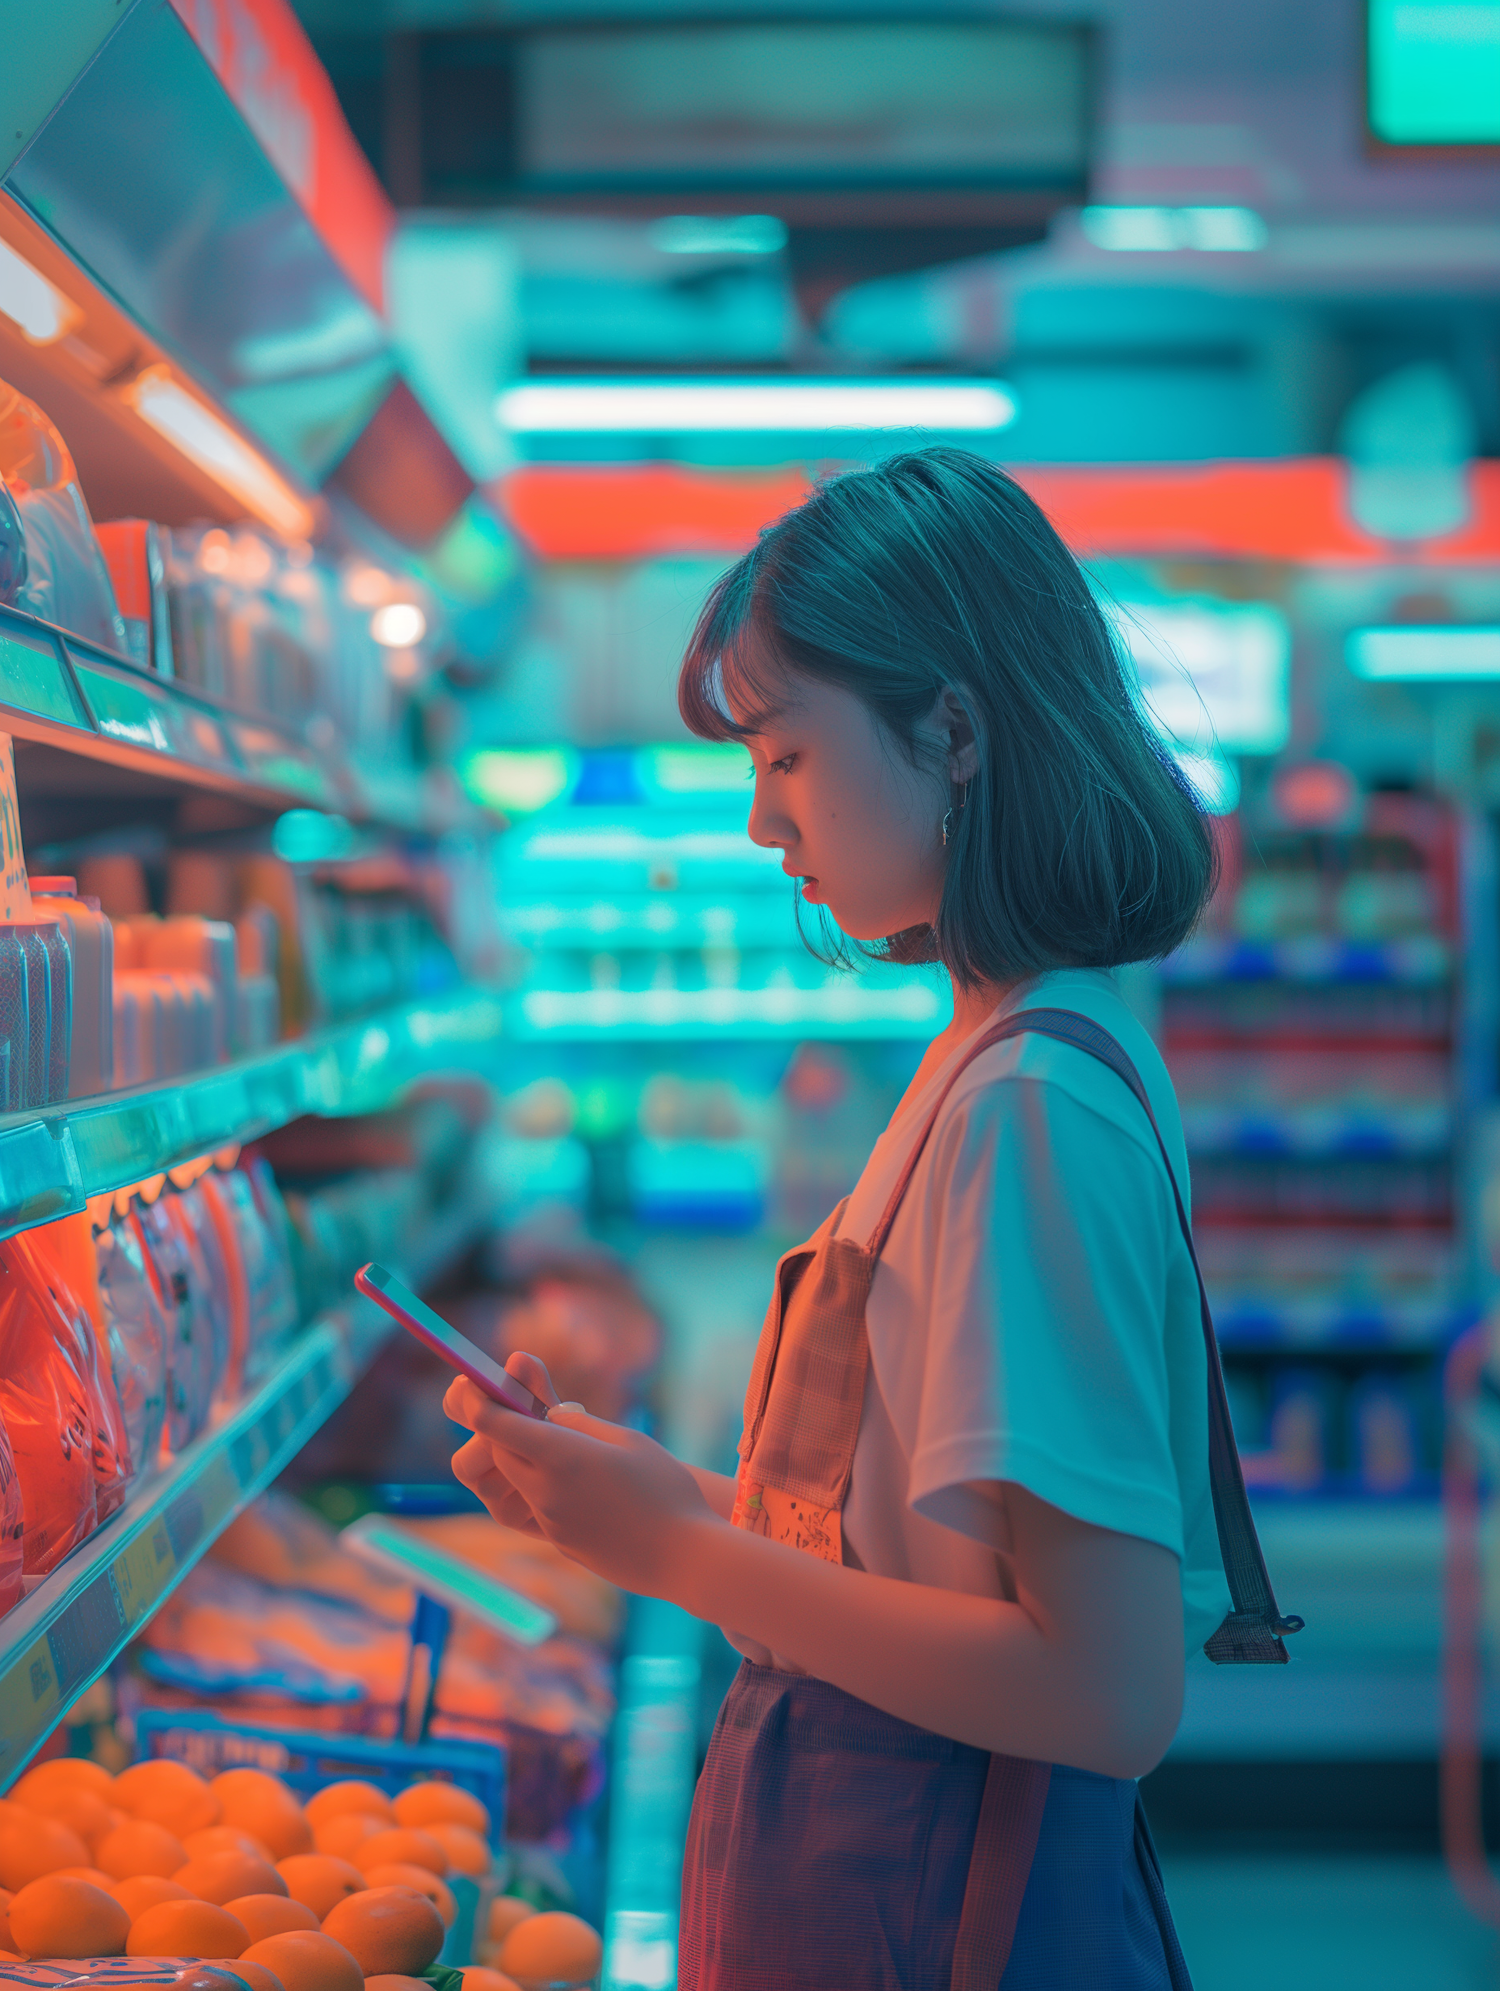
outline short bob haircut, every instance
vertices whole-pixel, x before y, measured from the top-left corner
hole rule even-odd
[[[1108,967],[1163,957],[1190,934],[1216,881],[1215,844],[1198,799],[1139,710],[1131,673],[1078,565],[1035,502],[994,464],[954,447],[927,447],[830,480],[768,530],[713,588],[688,646],[679,681],[679,710],[695,735],[725,741],[760,732],[786,703],[790,675],[831,683],[859,696],[914,767],[933,765],[933,750],[917,730],[946,686],[962,702],[979,742],[979,771],[966,799],[956,792],[947,870],[936,923],[890,936],[869,952],[897,963],[942,960],[960,986],[1015,982],[1058,967]]]

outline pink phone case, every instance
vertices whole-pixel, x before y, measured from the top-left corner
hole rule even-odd
[[[480,1348],[445,1321],[384,1268],[371,1262],[358,1270],[353,1279],[356,1288],[496,1402],[517,1413],[543,1422],[547,1416],[547,1407]]]

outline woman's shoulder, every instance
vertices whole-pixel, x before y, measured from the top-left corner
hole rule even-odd
[[[1028,1031],[1006,1039],[979,1055],[960,1077],[948,1099],[944,1116],[1003,1115],[1015,1105],[1014,1080],[1044,1087],[1043,1105],[1049,1097],[1069,1099],[1115,1128],[1160,1161],[1155,1139],[1141,1106],[1119,1074],[1089,1052],[1038,1032]],[[1149,1031],[1127,1001],[1116,976],[1108,971],[1060,971],[1029,984],[1008,1008],[1011,1015],[1042,1008],[1072,1011],[1086,1016],[1115,1039],[1138,1072],[1174,1165],[1185,1170],[1186,1156],[1177,1101],[1165,1063]]]

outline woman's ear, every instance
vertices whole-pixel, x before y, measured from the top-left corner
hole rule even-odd
[[[939,699],[937,717],[939,729],[946,734],[948,743],[948,778],[956,785],[965,785],[972,781],[978,770],[979,761],[977,737],[973,724],[961,700],[951,687],[944,687]]]

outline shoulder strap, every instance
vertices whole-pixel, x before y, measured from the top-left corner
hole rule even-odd
[[[1016,1033],[1009,1019],[989,1027],[975,1038],[947,1077],[900,1170],[885,1207],[867,1242],[866,1249],[873,1258],[880,1256],[919,1161],[949,1095],[958,1079],[972,1062],[995,1044]]]
[[[1288,1655],[1282,1636],[1304,1628],[1301,1617],[1280,1615],[1251,1512],[1235,1441],[1211,1311],[1183,1197],[1143,1081],[1124,1049],[1108,1031],[1084,1014],[1068,1010],[1038,1008],[1016,1012],[986,1033],[984,1046],[1027,1032],[1045,1035],[1090,1055],[1116,1073],[1130,1089],[1147,1115],[1170,1182],[1180,1227],[1197,1278],[1208,1375],[1209,1449],[1210,1483],[1221,1553],[1234,1608],[1203,1648],[1214,1663],[1287,1663]]]

